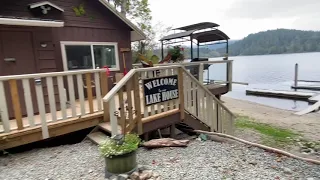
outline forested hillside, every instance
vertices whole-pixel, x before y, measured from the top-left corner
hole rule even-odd
[[[270,30],[249,35],[243,39],[234,43],[234,44],[230,45],[230,56],[247,55],[252,55],[275,54],[291,53],[314,52],[320,52],[320,31],[304,31],[298,30],[280,29],[275,30]],[[216,50],[221,53],[220,54],[224,53],[224,48]]]

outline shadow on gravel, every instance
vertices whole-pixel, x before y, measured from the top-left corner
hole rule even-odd
[[[86,129],[78,131],[64,135],[48,139],[32,143],[20,146],[5,150],[6,151],[0,151],[0,156],[5,156],[8,154],[12,154],[19,153],[32,150],[34,149],[43,148],[53,147],[58,146],[71,144],[75,144],[81,142],[86,136],[86,135],[90,133],[90,131],[94,128],[90,128]]]

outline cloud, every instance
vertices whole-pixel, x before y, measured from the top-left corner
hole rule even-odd
[[[227,9],[225,13],[225,17],[238,18],[260,19],[279,18],[289,18],[303,16],[311,16],[315,13],[319,11],[320,5],[320,0],[236,0]]]
[[[231,39],[241,39],[249,34],[267,30],[281,28],[307,30],[320,30],[320,0],[225,0],[221,1],[215,0],[199,0],[195,1],[189,0],[149,0],[154,23],[163,22],[163,25],[177,27],[200,22],[214,22],[220,24],[219,28],[231,37]]]

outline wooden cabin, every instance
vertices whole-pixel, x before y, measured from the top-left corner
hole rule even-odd
[[[96,69],[108,66],[113,76],[117,72],[123,72],[124,64],[123,58],[125,58],[127,70],[130,70],[132,65],[132,56],[130,52],[126,52],[123,56],[119,49],[123,48],[131,48],[131,42],[145,39],[144,33],[132,23],[113,8],[109,3],[104,0],[51,0],[47,1],[35,0],[0,0],[0,76],[28,74],[90,69]],[[10,95],[7,99],[9,106],[9,117],[12,118],[14,114],[11,103]],[[48,97],[45,93],[45,102],[47,113],[49,109],[49,102]],[[36,101],[35,89],[31,88],[32,101]],[[23,117],[27,114],[25,105],[21,103]],[[35,81],[29,83],[45,83],[45,79],[35,79]],[[22,83],[17,84],[20,96],[22,97]],[[58,89],[56,80],[54,79],[54,83],[55,95],[57,96]],[[4,84],[7,94],[9,93],[8,84]],[[34,114],[39,112],[37,106],[34,106]],[[115,78],[111,77],[109,82],[111,85]],[[45,85],[43,91],[47,91]],[[59,98],[57,104],[59,110]]]
[[[144,34],[128,20],[111,7],[105,0],[52,0],[48,1],[22,0],[0,0],[0,143],[0,150],[6,149],[59,136],[84,129],[94,128],[88,137],[96,142],[100,139],[105,139],[107,134],[115,135],[134,132],[140,135],[145,135],[156,130],[171,127],[172,133],[176,126],[190,126],[195,129],[199,129],[223,133],[232,134],[234,114],[206,88],[200,79],[196,79],[183,65],[175,65],[160,67],[132,69],[131,56],[130,51],[123,54],[119,50],[130,48],[130,42],[146,38]],[[108,66],[112,76],[117,72],[124,72],[123,56],[129,72],[112,88],[110,75],[101,67]],[[175,85],[162,85],[147,91],[144,84],[153,81],[163,82],[169,78],[173,79]],[[160,92],[165,94],[175,92],[171,98],[160,98],[149,103],[146,97],[160,97]],[[232,60],[220,62],[232,66]],[[197,67],[203,67],[203,63],[195,61]],[[228,83],[232,82],[232,76],[228,76]]]

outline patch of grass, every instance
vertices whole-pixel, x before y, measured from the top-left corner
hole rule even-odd
[[[255,122],[252,118],[245,116],[238,116],[236,120],[235,124],[237,128],[246,129],[251,129],[258,132],[263,135],[262,139],[263,141],[262,143],[270,146],[283,147],[288,146],[286,145],[292,144],[292,139],[297,136],[299,136],[299,134],[292,131],[288,129],[285,129],[277,127],[267,124]]]

